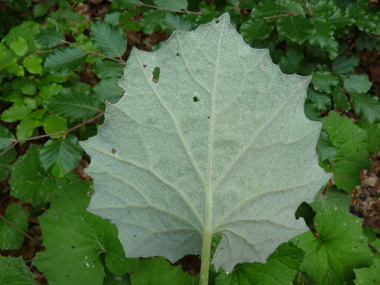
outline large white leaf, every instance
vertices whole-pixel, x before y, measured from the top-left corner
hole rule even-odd
[[[95,192],[88,210],[109,219],[118,226],[120,239],[128,257],[163,256],[173,262],[188,254],[197,254],[201,252],[203,236],[221,234],[222,238],[213,259],[215,266],[230,271],[237,262],[263,262],[278,245],[307,230],[304,221],[295,219],[296,208],[303,201],[312,201],[318,190],[331,177],[318,166],[315,149],[321,126],[318,122],[309,121],[304,114],[304,100],[310,78],[284,74],[271,61],[268,50],[257,50],[248,46],[230,24],[229,15],[225,15],[191,32],[175,32],[167,43],[154,53],[133,50],[127,64],[124,77],[119,84],[127,91],[119,103],[107,105],[104,125],[100,127],[98,135],[81,144],[92,158],[88,171],[94,179]]]

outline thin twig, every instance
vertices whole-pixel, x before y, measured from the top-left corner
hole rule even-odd
[[[290,12],[287,14],[278,15],[274,16],[264,17],[264,21],[265,20],[276,18],[282,17],[293,16],[297,14],[293,12]]]
[[[24,59],[35,55],[37,54],[48,53],[55,51],[53,50],[46,50],[42,51],[39,49],[32,54],[24,58]]]
[[[73,43],[63,40],[60,41],[63,43],[68,44],[72,46],[80,49],[87,52],[89,54],[91,54],[95,55],[115,61],[121,64],[126,65],[126,62],[124,60],[120,59],[113,58],[96,52],[93,52],[87,49]]]
[[[310,15],[310,17],[314,17],[314,15],[312,11],[311,10],[310,6],[308,2],[308,0],[305,0],[305,3]]]
[[[11,140],[14,141],[13,144],[12,144],[5,150],[1,153],[0,152],[0,157],[6,153],[11,149],[16,146],[19,142],[17,141]]]
[[[25,232],[19,227],[15,224],[0,214],[0,219],[1,219],[10,225],[22,234],[29,239],[34,242],[37,242],[34,238]]]
[[[140,2],[140,6],[142,6],[156,9],[161,10],[168,11],[166,12],[178,13],[195,14],[202,15],[202,12],[196,12],[185,10],[180,11],[167,9],[165,8],[152,5],[146,4],[141,1]]]
[[[104,112],[101,111],[100,113],[93,117],[71,128],[67,130],[38,136],[28,138],[19,140],[13,139],[12,138],[13,144],[10,146],[0,154],[0,158],[3,155],[18,144],[18,143],[28,141],[37,140],[42,138],[49,137],[54,135],[63,134],[67,135],[68,134],[74,130],[79,128],[83,126],[84,125],[91,123],[104,115]]]

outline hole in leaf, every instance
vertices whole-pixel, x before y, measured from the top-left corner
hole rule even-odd
[[[221,21],[217,20],[214,22],[218,23]]]
[[[73,249],[75,249],[75,246],[72,246]]]
[[[136,235],[133,235],[134,238],[136,238]]]
[[[194,102],[198,102],[199,100],[197,96],[194,96],[193,99]]]
[[[181,55],[178,53],[176,53],[176,56],[179,57]]]
[[[117,152],[116,149],[112,149],[112,154],[115,154]]]
[[[152,81],[156,83],[159,81],[160,72],[160,68],[159,67],[155,67],[152,73],[153,76]]]
[[[92,196],[92,192],[88,192],[87,194],[90,198]]]
[[[206,117],[209,119],[210,119],[210,116]]]
[[[145,64],[144,63],[143,68],[146,68],[148,66]]]

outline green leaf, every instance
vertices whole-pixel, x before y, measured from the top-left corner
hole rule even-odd
[[[300,0],[283,0],[281,4],[288,9],[289,12],[293,12],[297,15],[307,16],[306,15],[306,11],[308,11],[305,5],[304,1]]]
[[[52,28],[44,27],[41,31],[35,38],[36,43],[37,43],[41,46],[46,46],[50,48],[60,45],[64,42],[61,41],[65,40],[64,36],[56,29]]]
[[[35,55],[33,56],[27,57],[23,62],[24,67],[28,70],[27,71],[33,74],[42,74],[42,60],[39,56]]]
[[[316,149],[320,161],[323,162],[327,159],[331,161],[333,161],[336,155],[337,151],[337,150],[333,145],[329,139],[329,135],[326,131],[322,130],[320,136]]]
[[[219,17],[222,13],[216,10],[216,6],[215,5],[209,6],[206,2],[202,1],[199,5],[200,12],[203,13],[196,18],[195,19],[197,20],[195,20],[198,25],[208,23],[214,19],[215,18]]]
[[[124,13],[121,11],[111,11],[113,12],[109,12],[105,15],[104,20],[105,22],[110,24],[116,26],[120,24],[120,18]]]
[[[354,281],[356,285],[363,284],[379,284],[380,282],[380,269],[379,271],[380,265],[380,259],[376,259],[375,258],[374,263],[371,267],[367,268],[355,269],[354,270],[356,277]]]
[[[339,53],[339,42],[333,37],[331,37],[329,41],[328,41],[326,46],[321,47],[321,50],[325,52],[327,52],[328,56],[329,59],[332,60],[336,59]]]
[[[55,49],[53,53],[49,54],[45,61],[44,66],[48,71],[52,73],[57,72],[66,74],[71,71],[75,71],[81,68],[85,61],[87,53],[81,49],[75,48],[70,48],[65,48]]]
[[[351,108],[347,95],[338,87],[334,88],[332,95],[334,102],[335,107],[340,109],[344,111],[349,111]]]
[[[51,139],[39,150],[40,160],[45,170],[50,173],[59,178],[64,176],[75,168],[81,159],[83,150],[79,145],[77,138],[73,135],[68,135],[60,139]]]
[[[326,110],[330,109],[331,105],[331,101],[330,97],[326,94],[317,92],[309,86],[307,93],[307,97],[313,102],[317,104],[318,110]]]
[[[166,15],[166,11],[162,10],[152,10],[145,13],[143,18],[141,18],[140,24],[143,32],[147,34],[152,34],[157,31],[161,29],[161,27],[164,23],[164,20]]]
[[[159,258],[145,259],[140,259],[138,266],[138,271],[132,274],[131,273],[131,278],[132,284],[160,284],[183,285],[193,285],[193,277],[186,273],[182,270],[181,266],[171,266],[169,262],[164,259],[166,258],[158,257]]]
[[[24,98],[24,104],[30,108],[36,109],[40,104],[42,99],[37,96],[32,97],[26,96]]]
[[[7,257],[0,256],[0,268],[3,268],[0,271],[0,283],[10,285],[26,285],[37,284],[34,279],[32,274],[21,257],[16,258],[11,256]]]
[[[117,231],[116,226],[105,220],[86,211],[92,192],[89,182],[81,180],[73,174],[60,179],[58,183],[58,188],[51,200],[51,207],[39,219],[42,231],[44,236],[43,243],[46,248],[45,252],[38,252],[33,262],[36,267],[45,273],[46,277],[50,284],[86,284],[99,285],[103,284],[104,272],[101,255],[105,255],[105,263],[108,269],[115,274],[122,275],[135,269],[134,260],[128,260],[124,257],[124,253],[120,243],[117,238]]]
[[[33,16],[35,17],[39,17],[44,16],[47,12],[47,6],[46,6],[43,4],[38,4],[33,7]]]
[[[173,10],[177,11],[186,10],[188,5],[188,1],[186,0],[153,0],[153,1],[155,5],[169,10]]]
[[[4,150],[10,146],[13,143],[11,139],[12,139],[13,135],[6,127],[2,126],[0,126],[0,152]]]
[[[251,43],[255,40],[261,40],[267,38],[273,30],[274,28],[272,24],[264,20],[251,17],[249,20],[242,24],[241,29],[241,33],[243,37],[246,41],[247,43]]]
[[[321,121],[321,116],[320,112],[316,103],[307,98],[305,101],[304,110],[306,116],[309,120],[316,121]]]
[[[108,79],[104,79],[94,87],[94,94],[98,99],[98,100],[102,102],[105,100],[109,101],[111,103],[117,103],[124,94],[124,90],[118,86],[118,78],[106,78]]]
[[[380,124],[371,124],[367,122],[363,121],[358,121],[357,124],[359,127],[367,131],[367,135],[368,147],[367,149],[369,153],[377,153],[379,148],[380,142]]]
[[[332,66],[332,70],[336,73],[345,74],[343,73],[348,73],[354,70],[354,68],[358,66],[359,62],[359,58],[357,54],[354,54],[350,55],[342,55],[337,58],[333,63]]]
[[[67,121],[64,119],[60,117],[53,115],[48,115],[43,121],[43,125],[45,133],[48,134],[54,133],[67,130]],[[62,136],[62,134],[60,135],[55,135],[49,136],[53,138],[58,138]]]
[[[1,116],[1,119],[6,122],[13,122],[24,119],[25,118],[32,112],[33,108],[31,108],[25,105],[19,105],[13,104],[12,107],[11,107],[3,112]]]
[[[96,195],[92,199],[89,210],[118,223],[119,236],[128,257],[162,256],[173,262],[186,255],[200,253],[203,242],[210,245],[212,236],[219,233],[222,237],[213,259],[216,270],[221,266],[230,272],[238,262],[263,262],[282,243],[307,229],[303,221],[295,219],[294,212],[302,201],[310,201],[330,176],[319,167],[315,149],[320,130],[320,123],[312,122],[305,118],[303,105],[310,78],[285,75],[273,64],[268,51],[249,47],[229,23],[229,17],[227,13],[218,19],[191,32],[174,33],[168,42],[154,53],[132,50],[124,77],[119,83],[127,93],[117,104],[106,104],[105,123],[99,130],[98,135],[81,144],[92,159],[88,172],[95,180]],[[159,78],[153,82],[153,74],[159,68]]]
[[[124,53],[127,46],[127,42],[124,36],[124,33],[122,29],[114,26],[105,22],[98,21],[92,23],[91,30],[91,38],[94,42],[94,46],[102,51],[106,56],[117,58],[121,58]]]
[[[77,87],[65,88],[57,95],[50,97],[45,103],[47,109],[55,114],[71,121],[85,120],[91,117],[97,113],[99,107],[99,103],[96,98],[90,93],[88,89],[84,87],[84,84]]]
[[[368,12],[364,14],[363,14],[359,17],[357,17],[355,23],[359,29],[368,33],[369,34],[380,34],[380,30],[379,25],[380,27],[380,21],[377,13],[376,12],[374,13]]]
[[[354,268],[368,267],[372,262],[371,251],[367,245],[367,239],[363,233],[359,219],[348,212],[349,202],[349,198],[347,194],[332,190],[328,191],[324,198],[318,197],[312,206],[317,213],[314,219],[314,225],[319,238],[316,238],[311,231],[308,232],[296,238],[297,245],[306,252],[303,262],[300,269],[304,271],[313,278],[317,284],[350,284],[354,276]],[[329,198],[335,195],[334,199]],[[317,203],[319,204],[316,208]]]
[[[165,18],[163,24],[162,28],[171,33],[175,30],[179,30],[188,31],[192,29],[192,24],[186,20],[186,18],[183,14],[182,16],[171,13],[167,13]]]
[[[367,94],[361,94],[351,93],[350,96],[351,101],[354,106],[355,109],[355,113],[359,115],[370,123],[372,124],[380,121],[380,105],[378,97]]]
[[[24,56],[28,49],[28,44],[26,40],[21,37],[18,38],[18,39],[10,44],[10,47],[15,54],[19,56]]]
[[[333,13],[333,12],[337,10],[337,7],[335,3],[328,0],[322,0],[318,1],[310,3],[310,7],[313,13],[317,15],[326,14],[328,15]]]
[[[39,109],[34,111],[33,110],[33,114],[32,112],[29,117],[39,120],[41,120],[45,114],[46,112],[46,110],[44,109]]]
[[[351,93],[364,93],[368,92],[372,85],[372,83],[367,76],[360,74],[352,74],[347,77],[344,81],[344,89]]]
[[[125,9],[131,9],[136,7],[140,5],[140,1],[138,0],[114,0],[113,3],[119,7],[119,8],[124,10]]]
[[[18,124],[16,133],[17,139],[21,140],[24,139],[31,137],[36,127],[37,127],[41,126],[41,122],[40,122],[32,117],[31,118],[31,114],[25,118]]]
[[[304,57],[303,52],[297,49],[293,49],[291,48],[286,51],[286,52],[284,56],[282,56],[279,64],[282,71],[283,72],[287,74],[298,73],[303,69],[304,63]]]
[[[333,146],[337,148],[337,153],[334,160],[331,164],[331,170],[333,171],[335,183],[337,187],[350,193],[360,182],[359,175],[362,169],[370,169],[370,165],[368,157],[367,146],[367,135],[366,131],[358,127],[347,118],[340,117],[338,113],[331,111],[328,116],[322,119],[323,125],[323,129],[327,131],[329,135],[329,138]]]
[[[280,245],[274,253],[270,255],[266,263],[267,264],[255,263],[251,264],[247,263],[237,265],[233,271],[229,273],[222,272],[217,276],[215,284],[218,285],[239,285],[260,284],[264,285],[266,284],[270,285],[275,284],[292,284],[304,256],[304,252],[290,242]]]
[[[312,22],[308,19],[302,16],[291,16],[287,17],[282,17],[277,20],[277,30],[283,34],[292,41],[298,44],[301,44],[309,38],[315,33],[315,27]]]
[[[34,40],[33,39],[34,35],[38,34],[40,30],[41,29],[39,24],[34,22],[29,21],[25,21],[20,25],[12,28],[9,32],[4,38],[4,39],[8,46],[10,46],[12,42],[16,42],[19,38],[23,38],[25,40],[30,42]]]
[[[3,62],[4,59],[9,51],[8,50],[4,44],[4,43],[1,42],[0,45],[0,63]]]
[[[24,235],[17,229],[20,229],[25,232],[28,232],[28,223],[27,219],[29,215],[23,207],[19,204],[10,204],[6,209],[5,218],[9,221],[14,225],[12,225],[5,221],[0,218],[0,237],[1,235],[0,244],[0,250],[16,250],[20,248],[24,240]]]
[[[343,28],[343,27],[353,25],[351,24],[355,23],[355,19],[354,18],[349,16],[346,12],[338,8],[339,9],[331,10],[334,11],[329,18],[330,21],[336,30]]]
[[[26,154],[22,156],[12,165],[11,170],[12,173],[10,182],[11,190],[11,195],[35,206],[50,201],[52,193],[57,190],[56,181],[53,177],[44,170],[39,159],[39,151],[40,147],[35,145],[30,145],[30,146]]]
[[[9,163],[11,163],[16,157],[16,152],[13,147],[12,149],[7,152],[1,156],[0,157],[0,181],[2,181],[6,180],[10,172],[10,168]]]
[[[118,77],[120,78],[123,74],[123,65],[120,64],[116,62],[110,61],[99,61],[93,66],[93,71],[99,78],[103,79],[113,77]]]
[[[46,80],[47,80],[51,82],[59,83],[63,83],[67,81],[70,77],[59,73],[51,73],[53,74],[49,74],[46,76]]]
[[[259,0],[240,0],[239,7],[244,10],[247,10],[252,9],[257,5],[258,1]],[[266,1],[262,1],[260,2],[264,2]],[[234,1],[236,0],[232,0]]]
[[[59,94],[62,90],[63,89],[62,85],[54,83],[52,83],[42,87],[39,92],[39,96],[45,100],[46,100],[52,96]]]
[[[125,274],[120,276],[112,273],[108,270],[106,268],[106,272],[105,270],[106,275],[103,281],[103,285],[129,285],[131,284],[130,280],[130,276],[129,274]]]
[[[311,82],[315,88],[317,92],[325,92],[331,95],[332,91],[332,90],[335,86],[339,85],[340,82],[336,75],[326,71],[317,71],[312,74],[312,78]]]
[[[17,81],[17,85],[21,92],[27,95],[35,95],[37,92],[37,87],[35,81],[30,79],[26,77],[22,77]]]
[[[258,7],[253,9],[252,13],[251,14],[251,18],[262,19],[265,17],[275,16],[280,15],[287,14],[290,12],[294,12],[289,10],[289,8],[282,5],[278,2],[275,2],[271,0],[262,0],[264,1],[260,1],[260,3]]]
[[[6,67],[8,72],[14,74],[18,76],[24,76],[24,71],[23,67],[15,63],[9,63],[11,64],[7,64]]]
[[[309,43],[312,45],[316,45],[321,47],[325,47],[326,46],[333,35],[334,34],[334,30],[331,24],[324,18],[318,17],[314,17],[316,18],[312,18],[312,23],[314,24],[315,28],[314,34],[309,38]]]

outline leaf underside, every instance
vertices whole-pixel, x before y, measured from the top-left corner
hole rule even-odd
[[[176,31],[167,43],[153,54],[133,49],[120,84],[127,92],[118,104],[107,104],[104,126],[100,127],[98,135],[81,144],[92,159],[88,172],[94,179],[95,192],[88,210],[110,220],[118,226],[120,239],[128,257],[163,256],[173,262],[186,255],[201,253],[203,234],[207,231],[223,235],[212,262],[230,272],[237,262],[265,262],[268,256],[282,243],[307,230],[305,222],[295,219],[294,213],[301,202],[312,201],[318,190],[331,177],[318,166],[315,148],[321,127],[320,123],[309,121],[304,114],[304,102],[309,78],[284,74],[271,61],[268,50],[257,50],[248,46],[230,24],[229,15],[225,15],[191,32]]]

